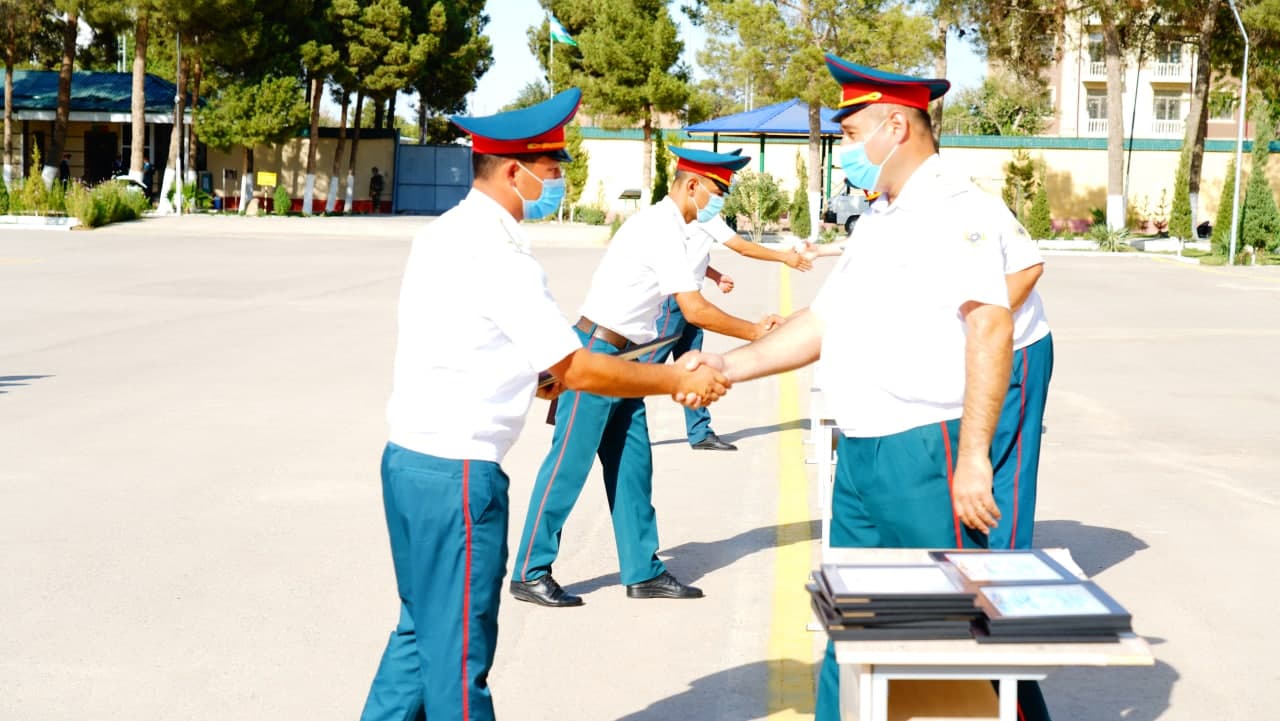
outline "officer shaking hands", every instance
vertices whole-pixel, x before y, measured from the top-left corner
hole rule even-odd
[[[830,541],[833,547],[957,548],[986,546],[988,532],[1002,520],[993,495],[992,443],[1010,379],[1013,333],[1002,233],[1015,231],[1003,202],[980,191],[967,179],[946,175],[935,150],[927,106],[950,87],[944,79],[921,79],[867,68],[828,54],[827,66],[843,91],[836,119],[842,127],[841,165],[850,183],[882,194],[852,230],[844,252],[812,306],[793,315],[777,332],[721,357],[701,356],[736,382],[793,369],[818,361],[824,390],[842,435],[832,496]],[[819,680],[816,721],[839,719],[839,675],[830,643]],[[1046,717],[1042,702],[1033,709],[1020,692],[1019,717]]]
[[[560,163],[567,161],[563,126],[576,113],[581,93],[573,88],[531,108],[485,117],[451,119],[472,137],[474,184],[465,199],[415,236],[401,288],[393,387],[387,411],[391,434],[381,460],[382,491],[399,601],[398,622],[391,634],[361,716],[364,721],[419,718],[488,721],[494,718],[488,676],[494,658],[500,590],[507,558],[508,479],[500,464],[521,430],[541,372],[547,371],[567,388],[603,396],[672,395],[695,407],[718,399],[729,386],[723,375],[707,367],[641,365],[584,349],[548,291],[545,274],[531,253],[518,221],[544,217],[557,210],[563,191]]]
[[[607,398],[591,390],[565,393],[558,399],[552,445],[538,473],[513,567],[510,591],[515,598],[548,607],[578,607],[584,600],[564,590],[550,573],[560,545],[561,532],[585,484],[595,458],[600,458],[619,560],[621,579],[629,598],[700,598],[703,592],[676,579],[657,556],[659,547],[656,513],[652,503],[653,466],[645,405],[642,398]],[[599,355],[620,354],[659,338],[658,321],[665,303],[673,295],[687,321],[707,330],[748,340],[762,337],[780,324],[782,319],[772,314],[755,323],[728,314],[708,301],[700,292],[701,282],[688,258],[686,243],[687,224],[708,221],[719,214],[734,171],[750,161],[742,156],[701,151],[683,152],[668,196],[630,217],[615,234],[596,272],[573,331],[582,346]]]

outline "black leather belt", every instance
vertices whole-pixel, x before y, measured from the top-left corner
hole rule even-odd
[[[619,351],[623,351],[635,345],[624,336],[606,327],[599,325],[584,316],[579,319],[575,325],[577,329],[616,347]]]

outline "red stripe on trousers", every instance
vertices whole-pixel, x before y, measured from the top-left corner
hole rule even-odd
[[[1026,348],[1022,349],[1023,370],[1021,388],[1019,421],[1016,433],[1016,460],[1013,493],[1012,529],[1009,548],[1016,548],[1017,523],[1018,519],[1019,480],[1021,463],[1022,441],[1022,430],[1025,419],[1025,405],[1028,355]]]
[[[463,460],[462,509],[466,532],[465,563],[465,578],[463,592],[462,634],[462,699],[461,703],[462,721],[469,721],[469,682],[467,670],[469,636],[470,590],[472,559],[472,523],[469,512],[469,460]]]
[[[567,448],[581,394],[577,392],[574,397],[574,402],[569,420],[567,424],[560,453],[551,473],[536,515],[526,550],[526,555],[521,572],[521,581],[527,581],[527,571],[536,534],[547,498],[552,487]]]
[[[940,423],[944,444],[946,459],[946,476],[952,505],[953,525],[955,529],[956,541],[956,548],[963,548],[961,537],[960,524],[955,511],[953,487],[953,465],[952,448],[947,425],[945,421]]]

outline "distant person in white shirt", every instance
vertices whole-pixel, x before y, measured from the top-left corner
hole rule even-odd
[[[480,118],[453,117],[453,122],[472,136],[475,183],[465,200],[419,232],[413,243],[401,290],[393,388],[387,411],[391,435],[382,457],[382,492],[399,599],[398,623],[388,642],[363,710],[361,720],[450,719],[492,721],[494,715],[488,679],[496,645],[498,606],[507,557],[508,479],[499,464],[518,436],[533,399],[540,372],[546,371],[567,388],[632,398],[650,394],[672,394],[693,405],[715,400],[728,387],[719,373],[633,363],[584,350],[547,290],[545,273],[531,255],[518,221],[545,217],[557,209],[563,189],[560,164],[566,160],[563,126],[577,110],[581,92],[573,88],[531,108]],[[502,294],[489,291],[496,277]]]

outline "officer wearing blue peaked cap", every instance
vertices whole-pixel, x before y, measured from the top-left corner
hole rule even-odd
[[[1028,533],[1031,507],[1004,506],[996,499],[997,468],[1038,455],[1038,420],[1034,421],[1036,439],[1003,440],[997,428],[1013,395],[1014,420],[1036,417],[1044,408],[1027,389],[1051,370],[1051,348],[1033,285],[1042,263],[1035,246],[1001,200],[979,190],[965,174],[949,174],[938,154],[927,111],[929,102],[948,91],[946,80],[918,78],[871,69],[828,54],[827,65],[842,89],[839,114],[843,140],[837,156],[850,184],[882,194],[851,231],[842,257],[810,307],[792,315],[767,341],[730,352],[718,364],[734,383],[816,362],[828,408],[840,429],[828,535],[830,547],[943,548],[984,547],[1002,537],[1007,545],[1014,526]],[[815,720],[840,719],[839,674],[833,647],[829,644],[818,681]],[[1037,687],[1019,684],[1018,717],[1027,721],[1048,717]],[[1014,334],[1020,339],[1042,337],[1043,356],[1031,347],[1013,364]],[[1024,490],[1029,479],[1023,470],[1010,483]]]
[[[679,395],[692,406],[717,399],[725,389],[722,375],[705,368],[642,365],[584,350],[547,289],[546,274],[531,254],[519,221],[553,214],[565,192],[559,164],[566,160],[564,128],[577,109],[581,94],[574,88],[531,108],[480,118],[453,117],[452,121],[472,136],[475,177],[468,196],[415,236],[401,289],[393,387],[387,410],[390,432],[381,467],[383,497],[400,609],[362,713],[362,721],[421,718],[491,721],[494,717],[488,674],[494,660],[500,592],[507,557],[508,479],[500,464],[521,430],[535,393],[548,396],[555,390],[538,390],[541,372],[573,389],[633,399],[652,394]]]
[[[679,147],[671,147],[670,152],[677,157],[677,171],[686,171],[712,180],[721,191],[727,192],[732,182],[733,173],[746,166],[750,161],[750,157],[740,156],[740,150],[729,153],[721,153],[695,149],[687,149]]]

